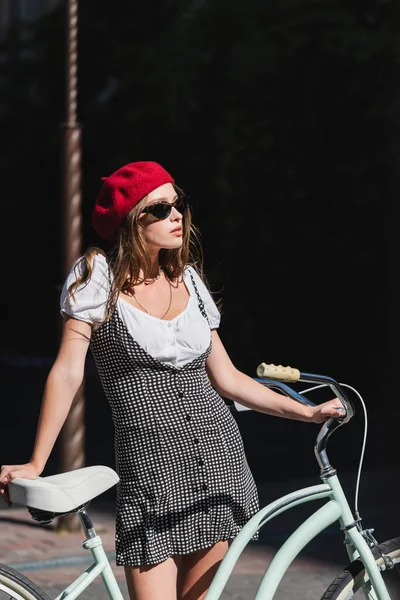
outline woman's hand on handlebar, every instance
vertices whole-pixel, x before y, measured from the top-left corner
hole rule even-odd
[[[0,470],[0,495],[11,508],[11,503],[8,491],[8,484],[17,478],[36,479],[40,474],[40,470],[31,463],[29,463],[18,465],[3,465]]]
[[[342,402],[336,398],[320,404],[311,408],[312,412],[311,421],[314,423],[322,423],[330,418],[337,418],[344,417],[346,413]]]

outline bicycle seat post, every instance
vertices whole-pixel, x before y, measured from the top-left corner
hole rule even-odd
[[[96,538],[97,534],[91,519],[86,508],[87,504],[78,510],[78,514],[84,531],[87,537],[91,539]]]

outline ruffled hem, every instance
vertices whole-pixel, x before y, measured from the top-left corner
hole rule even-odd
[[[150,566],[159,564],[174,556],[187,555],[210,548],[219,542],[232,540],[237,536],[241,529],[239,528],[230,534],[211,541],[199,543],[196,545],[182,545],[178,548],[172,547],[161,554],[158,550],[157,555],[152,556],[150,552],[146,552],[147,556],[146,560],[142,559],[136,558],[130,553],[126,552],[122,553],[116,553],[116,566],[130,566],[135,567]],[[259,538],[259,532],[257,531],[249,541],[257,541]]]

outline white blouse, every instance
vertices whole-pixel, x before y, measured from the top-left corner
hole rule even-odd
[[[190,295],[185,309],[173,319],[165,320],[146,314],[119,296],[116,308],[120,317],[134,339],[146,352],[159,361],[180,367],[196,358],[208,348],[210,341],[210,329],[218,328],[220,323],[220,314],[207,288],[193,267],[186,267],[183,278]],[[92,276],[86,285],[79,286],[75,291],[73,300],[68,293],[68,288],[76,278],[75,269],[79,275],[82,271],[83,262],[80,257],[71,269],[64,284],[60,300],[60,311],[77,319],[90,323],[95,330],[104,320],[107,299],[110,286],[108,265],[104,256],[98,253],[94,259]],[[193,275],[198,291],[204,303],[209,323],[200,312],[196,293],[189,273]]]

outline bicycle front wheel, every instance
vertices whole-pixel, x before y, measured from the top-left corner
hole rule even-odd
[[[50,598],[31,580],[14,569],[0,563],[0,600],[50,600]]]
[[[366,599],[365,591],[371,589],[371,583],[367,574],[363,563],[361,559],[357,559],[348,565],[334,580],[329,586],[320,600],[335,600]],[[379,548],[382,553],[389,556],[393,562],[393,568],[381,572],[391,598],[394,600],[400,600],[400,536],[379,544]],[[376,563],[380,568],[384,562],[377,549],[373,549],[373,553],[376,559]]]

